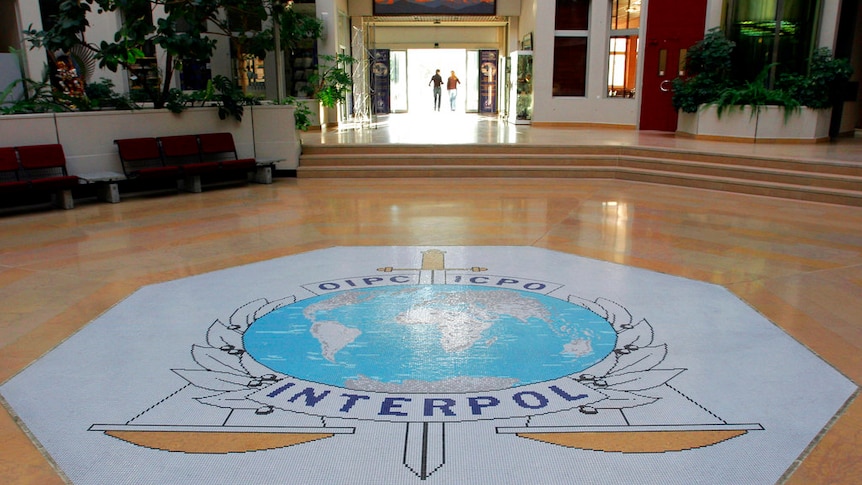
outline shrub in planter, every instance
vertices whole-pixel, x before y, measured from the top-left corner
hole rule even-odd
[[[701,105],[718,105],[718,115],[733,107],[753,106],[755,114],[760,106],[783,106],[787,115],[801,107],[820,109],[832,107],[838,99],[839,88],[852,76],[852,68],[848,60],[833,58],[828,48],[820,48],[813,54],[807,74],[781,73],[774,87],[768,86],[767,79],[774,65],[767,66],[753,81],[737,82],[731,78],[731,53],[735,43],[726,39],[719,28],[710,30],[704,38],[689,49],[686,59],[687,76],[673,79],[673,106],[679,110],[689,113],[696,113]]]
[[[201,106],[214,105],[218,107],[218,117],[223,120],[230,116],[238,121],[242,120],[244,110],[243,106],[260,104],[259,98],[245,94],[232,80],[224,76],[217,75],[208,81],[206,89],[187,94],[176,88],[170,90],[165,107],[175,113],[179,113],[192,106]]]
[[[811,60],[809,71],[807,75],[791,74],[792,73],[783,74],[779,77],[776,87],[790,96],[798,100],[801,105],[816,109],[828,108],[840,101],[841,86],[853,75],[853,67],[847,59],[835,59],[828,48],[820,48],[814,54]]]
[[[782,90],[770,90],[766,85],[766,80],[769,74],[769,66],[759,73],[755,79],[738,87],[730,87],[723,89],[715,100],[706,104],[713,104],[717,106],[717,114],[719,118],[727,110],[735,108],[742,110],[746,106],[752,106],[751,117],[755,116],[763,106],[782,106],[785,111],[785,120],[789,117],[791,113],[799,109],[802,105],[799,100],[790,93]]]
[[[85,87],[85,98],[88,104],[88,107],[78,106],[80,110],[92,110],[106,108],[112,108],[126,110],[138,109],[138,106],[127,96],[121,95],[115,92],[113,83],[110,79],[102,78],[97,82],[91,83],[87,83]]]
[[[309,78],[309,94],[317,98],[324,107],[334,108],[338,102],[343,102],[352,84],[352,76],[346,68],[357,60],[345,54],[339,54],[335,56],[325,55],[318,56],[319,63],[313,74]]]
[[[686,77],[680,77],[672,80],[673,90],[672,102],[675,109],[690,113],[697,112],[699,106],[715,101],[721,93],[732,85],[731,76],[732,63],[731,58],[731,53],[735,44],[726,38],[718,28],[713,28],[706,34],[704,38],[689,49],[686,56]]]

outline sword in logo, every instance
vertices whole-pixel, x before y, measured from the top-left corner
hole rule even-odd
[[[445,463],[445,422],[408,422],[405,428],[404,441],[403,464],[423,481],[433,473],[442,468]],[[432,249],[422,252],[422,260],[419,268],[400,268],[388,267],[378,268],[378,271],[388,273],[394,271],[418,271],[420,285],[446,284],[446,272],[450,270],[478,272],[484,272],[488,269],[476,266],[469,268],[446,268],[445,261],[445,252],[438,249]]]

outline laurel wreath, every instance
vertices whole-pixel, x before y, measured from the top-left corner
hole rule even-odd
[[[597,414],[599,409],[619,409],[637,407],[653,403],[660,398],[644,394],[644,391],[662,386],[685,369],[661,369],[657,368],[667,355],[667,344],[654,344],[654,330],[646,319],[636,321],[628,310],[616,302],[603,298],[590,301],[570,294],[568,301],[591,311],[606,320],[617,333],[617,340],[614,351],[601,361],[574,377],[577,381],[605,395],[606,399],[578,408],[583,414]]]
[[[654,344],[653,328],[646,319],[635,321],[630,312],[620,304],[604,298],[591,301],[570,294],[567,301],[591,311],[607,321],[618,334],[614,351],[601,361],[580,373],[571,377],[580,383],[603,394],[606,398],[578,409],[582,414],[597,414],[600,409],[615,409],[630,408],[650,404],[661,398],[647,395],[645,391],[662,386],[685,369],[657,369],[667,354],[667,344]],[[273,406],[259,404],[247,397],[263,388],[288,377],[260,364],[244,350],[243,335],[256,320],[279,308],[295,303],[296,297],[290,296],[276,300],[258,299],[245,304],[234,311],[225,322],[217,318],[208,329],[205,344],[194,344],[191,349],[192,358],[199,365],[200,369],[174,369],[172,370],[192,385],[213,394],[195,399],[202,403],[229,409],[254,409],[256,414],[265,415],[274,412]]]

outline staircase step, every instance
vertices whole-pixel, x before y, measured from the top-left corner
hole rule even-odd
[[[340,145],[323,149],[319,146],[303,151],[297,175],[301,178],[448,177],[593,178],[605,178],[727,191],[803,200],[862,206],[862,166],[850,163],[746,157],[631,147],[559,147],[496,145],[427,145],[348,146]]]

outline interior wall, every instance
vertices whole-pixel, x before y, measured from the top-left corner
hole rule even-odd
[[[93,42],[93,39],[106,39],[113,40],[114,36],[121,26],[121,18],[119,13],[115,12],[107,12],[100,14],[93,10],[86,15],[89,22],[86,32],[86,37],[88,41]],[[121,68],[114,72],[106,68],[99,68],[98,62],[89,82],[96,82],[103,78],[111,80],[114,84],[116,91],[128,91],[128,81],[126,72]],[[154,11],[153,19],[159,18],[157,13]],[[163,61],[159,65],[165,65]]]
[[[533,123],[605,124],[619,126],[636,126],[639,98],[607,98],[608,34],[609,30],[610,0],[592,0],[590,11],[590,36],[588,40],[586,96],[580,97],[553,97],[553,65],[555,2],[535,1],[534,62],[533,90],[534,94]]]
[[[0,91],[4,90],[13,83],[21,79],[18,56],[14,54],[8,53],[0,52]],[[16,87],[11,90],[9,97],[5,99],[10,103],[18,100],[23,97],[23,88],[20,83]]]
[[[837,38],[838,20],[841,0],[822,0],[822,10],[821,23],[819,31],[818,44],[819,47],[827,47],[834,51],[835,45]]]
[[[708,0],[707,3],[705,25],[705,32],[712,28],[721,26],[723,16],[724,4],[724,0]]]
[[[499,26],[481,27],[434,26],[420,25],[407,28],[403,26],[389,27],[384,23],[375,25],[375,47],[380,48],[400,49],[415,48],[420,49],[429,48],[485,48],[502,49],[504,41],[503,31]]]
[[[36,30],[42,30],[42,24],[40,10],[38,1],[31,1],[19,0],[17,5],[19,14],[17,27],[19,31],[29,28]],[[25,76],[31,79],[40,79],[47,61],[45,50],[41,48],[30,50],[28,45],[26,51]]]

